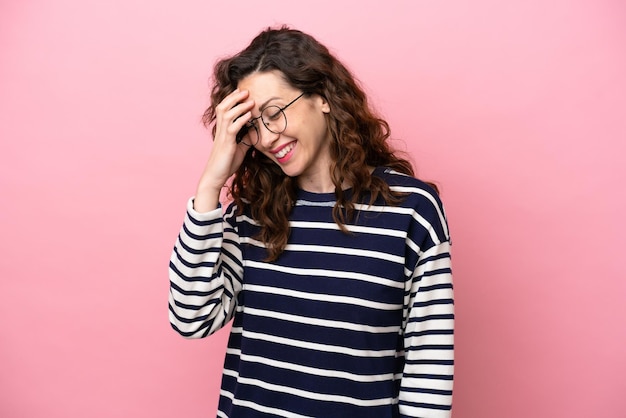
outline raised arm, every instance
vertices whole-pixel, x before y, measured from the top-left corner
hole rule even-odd
[[[202,338],[221,328],[231,319],[237,304],[237,297],[241,288],[243,272],[238,234],[232,220],[234,208],[230,206],[229,211],[223,218],[221,207],[205,214],[197,212],[193,209],[193,203],[190,199],[185,219],[171,256],[169,268],[170,285],[169,304],[169,316],[172,327],[183,336],[189,338]]]
[[[237,227],[233,218],[234,209],[232,205],[223,218],[219,202],[220,192],[229,178],[240,166],[248,149],[245,145],[236,143],[236,134],[250,118],[254,102],[248,99],[248,92],[235,90],[224,98],[215,108],[215,133],[211,152],[197,187],[195,198],[189,201],[186,216],[171,256],[169,267],[170,287],[169,303],[170,321],[174,329],[184,336],[190,338],[201,338],[224,326],[232,317],[241,285],[243,272]]]

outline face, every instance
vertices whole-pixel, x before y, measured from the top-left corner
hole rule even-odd
[[[299,183],[302,188],[304,183],[314,187],[326,184],[331,175],[329,169],[331,161],[329,150],[330,136],[324,115],[330,111],[329,104],[320,96],[316,95],[308,96],[304,95],[287,107],[284,111],[287,121],[287,128],[280,134],[273,133],[267,130],[260,119],[256,120],[259,136],[259,142],[254,147],[259,151],[278,164],[286,175],[298,178]],[[288,84],[278,70],[270,72],[256,72],[239,81],[238,90],[249,90],[249,98],[255,102],[252,112],[252,118],[258,117],[267,106],[277,106],[282,108],[303,93]]]

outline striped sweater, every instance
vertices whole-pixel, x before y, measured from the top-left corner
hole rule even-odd
[[[449,235],[441,202],[430,187],[416,179],[378,167],[373,174],[384,179],[392,190],[408,194],[399,205],[390,206],[381,201],[357,206],[358,216],[348,227],[349,233],[342,232],[332,218],[334,194],[319,194],[299,190],[290,218],[291,231],[287,247],[276,262],[265,262],[266,253],[263,243],[256,239],[259,228],[247,211],[237,217],[234,205],[206,213],[197,213],[189,200],[186,217],[170,260],[170,322],[177,332],[188,338],[206,337],[233,320],[226,354],[217,416],[223,418],[275,418],[334,417],[369,418],[450,417],[453,369],[453,326],[454,318]]]

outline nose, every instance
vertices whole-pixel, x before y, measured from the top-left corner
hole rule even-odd
[[[259,141],[258,145],[262,147],[267,150],[271,150],[274,146],[275,142],[277,141],[280,136],[281,135],[270,131],[264,124],[259,130]]]

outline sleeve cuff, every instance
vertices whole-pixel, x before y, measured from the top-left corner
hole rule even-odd
[[[218,203],[218,207],[212,211],[204,212],[199,212],[195,210],[193,205],[194,203],[194,197],[190,197],[187,202],[187,212],[195,219],[203,221],[204,220],[210,220],[222,216],[222,208],[221,203]]]

